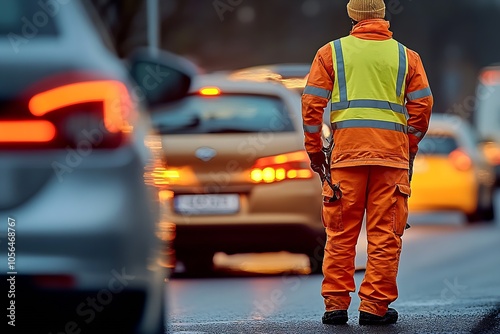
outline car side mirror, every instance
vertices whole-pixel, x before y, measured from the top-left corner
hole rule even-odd
[[[140,89],[140,98],[145,101],[149,108],[153,108],[175,101],[179,100],[186,96],[191,86],[192,79],[197,73],[197,69],[195,65],[186,59],[172,53],[165,51],[158,51],[153,54],[147,49],[139,49],[128,58],[130,74]]]

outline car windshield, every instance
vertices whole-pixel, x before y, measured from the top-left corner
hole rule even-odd
[[[0,15],[0,36],[9,38],[10,42],[17,42],[31,38],[35,36],[56,36],[58,32],[53,19],[53,15],[49,15],[46,11],[48,7],[42,1],[22,0],[2,0]]]
[[[448,135],[432,134],[427,134],[422,140],[419,144],[419,154],[436,155],[447,155],[457,149],[458,145],[456,139],[453,137]]]
[[[264,132],[282,132],[295,131],[286,107],[282,100],[276,97],[256,95],[224,95],[213,97],[208,97],[193,95],[167,110],[159,111],[153,115],[153,121],[161,134],[196,134],[219,133],[241,133]]]

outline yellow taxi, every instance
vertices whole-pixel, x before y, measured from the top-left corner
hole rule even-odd
[[[429,131],[419,145],[419,151],[414,163],[414,171],[412,183],[412,194],[409,200],[409,206],[410,212],[416,212],[440,210],[455,210],[463,212],[470,222],[482,220],[492,220],[494,212],[493,204],[494,174],[492,167],[487,161],[482,152],[478,150],[476,135],[468,123],[457,116],[445,114],[434,114],[431,118]]]
[[[320,218],[321,206],[321,183],[318,176],[311,171],[308,157],[304,149],[300,96],[278,83],[230,80],[226,77],[215,75],[205,75],[197,78],[193,83],[191,94],[185,99],[167,109],[156,110],[153,114],[153,121],[162,136],[162,142],[169,165],[168,169],[156,171],[156,182],[168,184],[172,192],[168,211],[177,230],[174,244],[177,260],[183,264],[187,272],[194,274],[207,272],[212,269],[214,253],[221,252],[228,254],[284,251],[306,254],[311,259],[311,271],[320,271],[325,238],[324,228]]]

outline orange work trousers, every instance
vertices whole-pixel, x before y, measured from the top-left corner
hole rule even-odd
[[[351,301],[350,293],[355,291],[354,279],[356,246],[366,210],[366,225],[368,244],[368,257],[365,275],[358,293],[361,300],[359,310],[380,316],[384,316],[390,303],[397,299],[398,292],[396,279],[402,244],[401,238],[404,232],[408,216],[408,199],[410,192],[408,170],[379,166],[358,166],[354,167],[333,168],[331,171],[333,184],[340,183],[342,198],[333,202],[328,201],[333,192],[326,182],[323,186],[323,203],[322,216],[327,235],[323,265],[324,279],[322,285],[322,294],[324,298],[326,311],[347,310]]]

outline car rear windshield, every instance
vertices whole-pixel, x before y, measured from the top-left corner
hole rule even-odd
[[[53,18],[57,14],[56,7],[51,4],[51,1],[19,0],[2,0],[0,15],[0,38],[9,38],[12,42],[17,42],[29,40],[37,36],[57,35],[57,30]],[[57,7],[62,5],[55,1]]]
[[[181,102],[166,110],[156,112],[153,116],[153,121],[161,134],[197,134],[220,133],[243,133],[266,132],[284,132],[295,131],[291,118],[283,101],[276,97],[257,95],[225,95],[209,97],[194,95],[188,97]]]
[[[458,145],[456,140],[454,137],[447,135],[427,134],[422,140],[419,144],[419,155],[423,154],[432,155],[447,155],[457,149]]]

